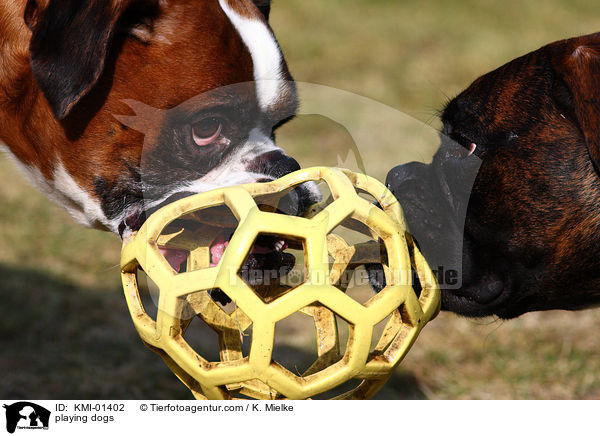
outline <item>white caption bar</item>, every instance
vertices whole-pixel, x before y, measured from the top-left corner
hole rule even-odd
[[[354,435],[369,435],[382,431],[395,434],[419,433],[468,434],[502,435],[513,434],[584,434],[597,427],[598,401],[551,401],[547,402],[525,401],[354,401],[347,402],[305,401],[117,401],[40,401],[3,400],[0,434],[79,436],[109,435],[113,432],[135,432],[135,436],[169,434],[188,430],[192,434],[211,434],[215,431],[242,436],[271,434],[280,432],[311,435],[338,435],[344,432]]]

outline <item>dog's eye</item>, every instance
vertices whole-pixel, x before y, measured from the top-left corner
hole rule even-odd
[[[192,137],[196,145],[203,146],[209,145],[216,141],[220,137],[222,130],[222,123],[220,119],[215,117],[208,117],[192,125]]]

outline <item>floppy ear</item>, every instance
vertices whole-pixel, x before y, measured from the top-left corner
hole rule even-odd
[[[267,20],[269,19],[270,10],[271,6],[271,0],[253,0],[254,3]]]
[[[30,44],[30,57],[33,74],[57,118],[64,119],[76,103],[91,90],[98,80],[103,70],[109,47],[114,35],[119,18],[131,0],[28,0],[25,12],[25,22],[33,32]]]
[[[563,51],[564,55],[553,58],[554,69],[559,77],[558,87],[555,83],[554,96],[559,102],[579,124],[585,138],[588,151],[597,171],[600,171],[600,34],[592,36],[578,44],[568,47]],[[563,91],[565,86],[568,90]]]

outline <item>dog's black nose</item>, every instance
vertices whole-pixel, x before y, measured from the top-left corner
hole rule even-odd
[[[395,167],[390,170],[386,178],[386,185],[396,196],[399,188],[403,183],[417,178],[421,174],[423,169],[426,165],[420,162],[410,162]]]
[[[301,169],[301,168],[297,161],[284,153],[282,150],[273,150],[256,157],[249,165],[248,170],[254,172],[266,175],[276,179],[294,171]]]
[[[280,176],[275,177],[279,177],[301,169],[299,163],[294,159],[286,155],[285,158],[279,161],[274,167],[273,172],[276,174],[280,173]]]

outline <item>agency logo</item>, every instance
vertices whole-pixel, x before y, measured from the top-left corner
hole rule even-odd
[[[6,428],[9,433],[14,433],[16,429],[25,429],[29,430],[42,429],[48,429],[50,415],[50,411],[34,403],[22,401],[9,405],[2,405],[6,410]]]

